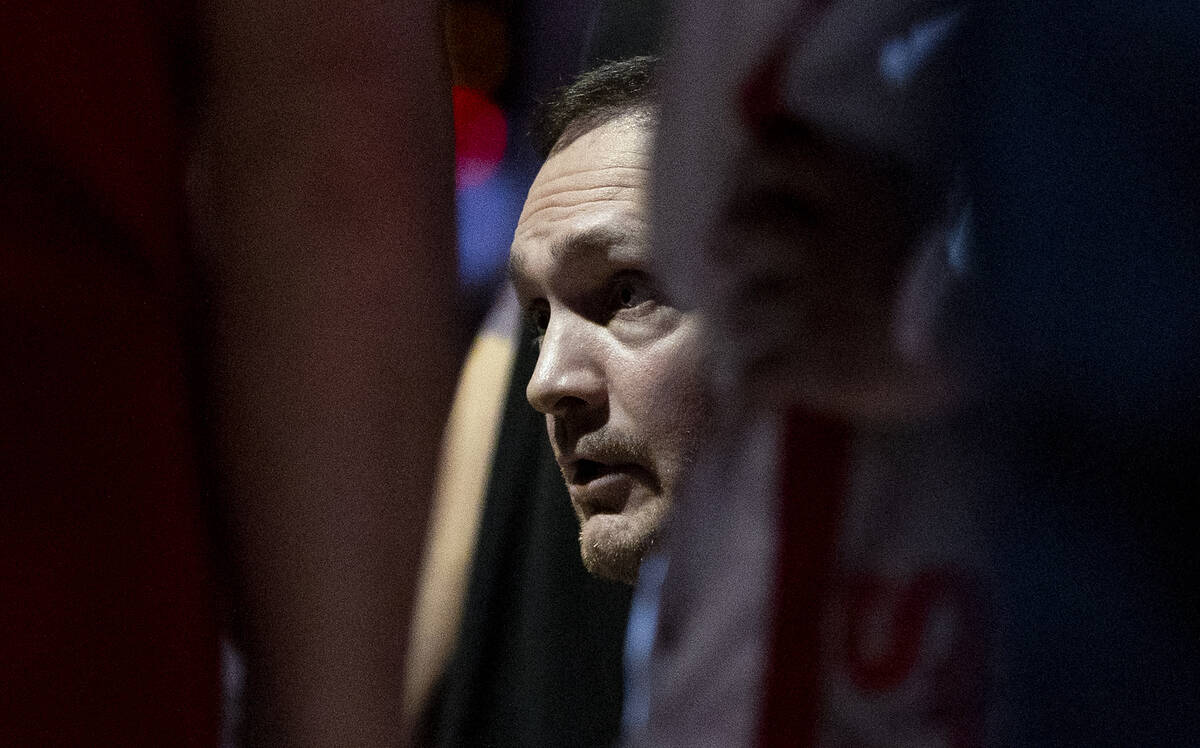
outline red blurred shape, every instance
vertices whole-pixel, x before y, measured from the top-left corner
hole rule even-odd
[[[455,127],[456,165],[456,181],[459,188],[473,187],[484,183],[494,174],[504,156],[507,134],[507,122],[501,109],[485,95],[469,87],[453,86],[453,108]]]

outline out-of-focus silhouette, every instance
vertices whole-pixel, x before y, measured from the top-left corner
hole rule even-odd
[[[719,385],[737,406],[707,465],[671,530],[699,552],[675,553],[663,587],[659,636],[653,661],[649,744],[1033,745],[1191,745],[1197,732],[1196,558],[1188,506],[1196,481],[1198,276],[1195,145],[1196,10],[1191,4],[1062,3],[813,2],[683,3],[666,79],[655,228],[667,262],[692,273],[665,271],[728,332],[713,343]]]
[[[231,630],[247,660],[247,739],[253,743],[327,745],[399,743],[403,649],[436,448],[455,360],[449,323],[454,281],[452,241],[453,174],[449,90],[435,3],[217,2],[164,4],[60,2],[4,5],[0,13],[0,311],[0,411],[7,426],[0,453],[0,582],[1,742],[8,744],[214,745],[218,738],[218,633]]]

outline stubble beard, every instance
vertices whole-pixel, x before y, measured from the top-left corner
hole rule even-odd
[[[694,408],[693,412],[701,414],[696,425],[681,429],[680,434],[684,447],[678,464],[670,470],[654,476],[658,494],[631,515],[595,515],[589,519],[579,516],[581,527],[579,536],[582,561],[588,572],[595,576],[632,585],[636,583],[642,561],[657,543],[663,532],[670,515],[700,453],[704,434],[708,434],[712,421],[712,398],[706,393],[689,399],[685,407]],[[587,533],[587,522],[598,520],[624,524],[618,531]],[[649,450],[641,449],[639,453],[646,455]]]

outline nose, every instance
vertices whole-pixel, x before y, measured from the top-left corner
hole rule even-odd
[[[527,399],[534,408],[547,415],[563,416],[569,413],[601,406],[605,397],[605,382],[601,358],[593,323],[566,313],[553,315],[543,337],[537,363],[526,389]]]

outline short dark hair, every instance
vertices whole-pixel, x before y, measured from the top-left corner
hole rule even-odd
[[[652,118],[657,90],[657,74],[658,58],[650,56],[638,56],[617,61],[607,62],[582,74],[570,84],[558,90],[535,110],[531,134],[540,155],[545,158],[562,149],[587,132],[625,114],[636,113]]]

